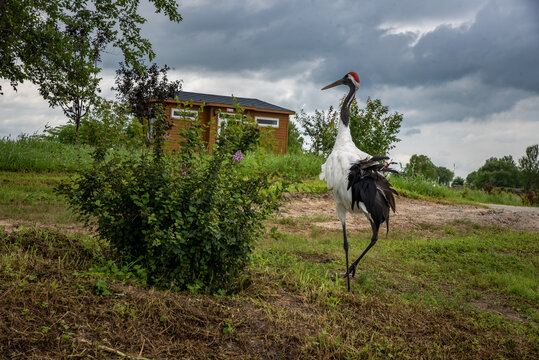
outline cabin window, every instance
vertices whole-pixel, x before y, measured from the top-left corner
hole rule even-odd
[[[236,121],[239,120],[236,113],[227,113],[219,112],[218,115],[218,133],[220,132],[221,126],[223,123],[231,119]],[[245,119],[248,117],[245,115],[244,114],[243,119]]]
[[[171,117],[175,119],[179,119],[190,120],[194,121],[198,119],[198,116],[199,112],[195,110],[173,108],[171,112]]]
[[[278,128],[279,126],[279,120],[278,118],[262,117],[258,117],[258,115],[255,119],[259,126],[264,127],[274,127]]]

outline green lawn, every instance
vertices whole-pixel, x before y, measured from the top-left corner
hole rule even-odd
[[[107,243],[82,234],[69,235],[46,229],[26,229],[10,233],[0,231],[0,320],[0,359],[128,358],[259,359],[271,358],[294,359],[383,359],[392,358],[431,359],[438,358],[469,359],[533,359],[539,357],[539,233],[484,226],[461,220],[411,231],[392,231],[387,238],[383,236],[362,261],[352,282],[352,293],[347,293],[345,280],[339,276],[344,270],[344,255],[341,232],[316,226],[329,218],[304,216],[300,218],[273,217],[267,220],[265,236],[259,240],[248,269],[239,280],[236,292],[204,296],[198,288],[190,292],[176,293],[148,288],[136,278],[143,271],[134,264],[120,264],[112,260],[113,249],[109,249]],[[62,200],[55,197],[51,189],[68,175],[64,173],[19,173],[1,172],[0,213],[2,218],[17,216],[22,220],[46,224],[73,224],[75,220]],[[368,245],[370,231],[349,233],[352,259]],[[319,188],[315,181],[304,186]]]

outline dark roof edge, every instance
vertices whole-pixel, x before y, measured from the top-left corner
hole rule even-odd
[[[176,95],[180,101],[191,101],[195,103],[203,103],[217,105],[233,106],[233,101],[232,96],[217,95],[202,93],[188,92],[182,91],[176,94]],[[283,112],[295,114],[295,111],[278,106],[258,99],[252,98],[235,97],[241,107],[252,108],[266,110]]]

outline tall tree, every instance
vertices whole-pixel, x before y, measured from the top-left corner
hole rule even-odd
[[[531,190],[539,189],[539,144],[535,144],[526,148],[526,155],[519,159],[519,167],[521,171],[522,175],[523,185],[527,188]]]
[[[46,63],[62,62],[65,54],[72,54],[75,45],[69,40],[69,34],[64,31],[68,26],[77,22],[76,18],[83,10],[88,16],[85,21],[90,32],[95,34],[98,30],[108,34],[105,43],[122,51],[126,65],[140,68],[141,60],[146,57],[153,59],[154,55],[150,42],[141,36],[141,25],[147,20],[138,13],[140,0],[63,0],[59,1],[41,0],[0,0],[0,78],[10,81],[13,88],[27,79],[37,84],[43,78],[35,76]],[[157,12],[162,12],[172,21],[177,22],[181,21],[176,0],[149,0],[154,6]]]
[[[92,105],[96,103],[98,99],[100,77],[98,77],[100,69],[97,65],[100,60],[101,53],[111,35],[106,30],[98,29],[94,32],[88,20],[93,14],[83,9],[73,16],[63,32],[65,38],[71,51],[60,57],[43,59],[41,66],[35,72],[36,81],[39,85],[39,90],[42,97],[48,101],[51,107],[60,106],[67,117],[75,126],[75,143],[78,144],[79,138],[79,130],[82,118],[86,115]]]
[[[421,175],[428,179],[435,180],[437,177],[437,168],[432,162],[426,155],[421,155],[415,154],[411,156],[409,163],[405,167],[405,173],[410,176],[415,175]]]
[[[147,145],[149,145],[150,123],[150,119],[155,118],[155,112],[163,108],[164,102],[170,99],[174,99],[176,95],[181,89],[181,80],[169,82],[167,73],[170,68],[165,64],[163,68],[159,68],[157,64],[152,64],[149,68],[145,68],[143,72],[136,68],[128,68],[121,62],[120,67],[116,72],[115,86],[113,90],[117,91],[117,96],[119,100],[125,102],[128,106],[131,112],[140,122],[143,128],[143,132]]]
[[[395,146],[400,140],[397,136],[400,130],[403,115],[398,113],[389,114],[389,106],[383,106],[380,99],[371,100],[368,96],[364,109],[359,108],[356,99],[351,103],[350,125],[350,129],[353,141],[358,148],[372,155],[387,155]]]
[[[441,184],[449,186],[451,182],[453,179],[454,175],[453,171],[441,166],[437,166],[436,169],[437,177],[437,181]]]

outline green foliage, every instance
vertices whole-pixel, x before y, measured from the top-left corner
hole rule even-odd
[[[409,163],[405,167],[404,171],[407,176],[421,176],[426,179],[436,181],[440,184],[449,185],[453,179],[454,173],[448,169],[444,167],[439,167],[433,164],[429,157],[422,155],[415,154],[411,156]]]
[[[159,68],[155,63],[148,67],[144,67],[142,71],[138,67],[129,68],[120,62],[120,68],[116,72],[116,77],[114,90],[118,92],[117,97],[127,105],[130,113],[136,117],[141,124],[144,137],[147,145],[150,145],[151,127],[151,121],[157,116],[155,112],[164,107],[164,102],[174,98],[181,89],[181,81],[168,81],[167,73],[170,68],[165,64],[163,68]]]
[[[59,68],[58,72],[42,73],[48,64],[63,64],[71,68],[95,68],[94,58],[88,57],[76,57],[79,44],[74,42],[72,34],[65,30],[75,27],[83,30],[86,38],[92,38],[100,41],[103,47],[114,47],[122,51],[126,64],[142,69],[139,64],[142,58],[148,56],[151,60],[154,56],[150,42],[141,36],[141,25],[147,20],[138,14],[139,0],[112,1],[107,0],[72,1],[26,0],[0,1],[0,78],[9,80],[14,88],[25,80],[29,80],[39,84],[45,78],[50,80],[60,75],[63,70]],[[171,21],[178,22],[182,20],[177,8],[177,3],[173,0],[151,0],[157,12],[163,12]]]
[[[234,114],[226,114],[226,118],[226,121],[222,122],[219,130],[219,134],[216,141],[217,150],[218,149],[223,152],[227,152],[233,154],[240,150],[244,153],[256,149],[260,144],[260,139],[261,135],[260,128],[256,122],[250,117],[244,115],[244,110],[238,103],[236,98],[233,98],[234,106],[236,113]],[[225,114],[220,112],[220,116],[225,115]]]
[[[194,122],[182,130],[182,137],[186,143],[194,144],[193,150],[186,150],[173,157],[163,153],[162,148],[166,126],[164,117],[158,117],[155,123],[153,156],[145,152],[139,155],[111,156],[96,163],[71,183],[65,183],[57,190],[67,197],[69,202],[85,221],[90,222],[95,219],[99,235],[110,243],[127,262],[136,262],[147,270],[147,282],[158,286],[181,289],[194,288],[212,291],[231,287],[235,279],[247,263],[255,240],[262,232],[262,219],[276,208],[276,199],[280,193],[279,189],[270,190],[268,176],[263,173],[250,173],[248,177],[240,171],[241,153],[238,149],[251,147],[257,136],[249,122],[239,121],[227,121],[221,127],[216,147],[211,152],[202,145],[200,121]],[[222,141],[223,137],[231,141]]]
[[[41,96],[48,101],[51,107],[60,107],[71,122],[75,124],[75,142],[78,143],[79,131],[81,120],[93,105],[98,101],[99,83],[101,79],[98,77],[100,70],[97,65],[100,60],[101,53],[104,49],[108,40],[112,36],[107,28],[100,28],[94,29],[88,23],[89,11],[81,10],[73,15],[70,22],[66,24],[63,34],[67,47],[72,50],[63,56],[50,59],[44,58],[33,80],[38,85]]]
[[[468,175],[466,179],[467,184],[478,188],[493,187],[501,187],[518,188],[520,185],[520,175],[519,170],[516,166],[512,156],[508,155],[501,158],[492,157],[488,159],[482,167]]]
[[[368,96],[364,110],[360,109],[355,98],[352,102],[350,112],[350,129],[353,141],[358,148],[367,153],[373,155],[387,155],[391,149],[395,148],[395,144],[401,140],[396,136],[400,130],[403,115],[396,112],[389,115],[389,106],[383,106],[380,99],[371,100]]]
[[[531,190],[535,190],[539,189],[539,145],[537,144],[526,148],[526,155],[519,159],[519,167],[521,171],[522,183],[526,188]]]
[[[349,126],[354,143],[357,147],[366,152],[375,155],[384,155],[394,148],[396,142],[401,141],[397,137],[403,117],[401,114],[395,113],[388,116],[389,108],[383,105],[379,99],[372,101],[369,97],[364,110],[359,108],[356,100],[352,101],[350,112],[350,122]],[[327,112],[315,110],[314,115],[308,115],[303,110],[298,114],[296,114],[296,121],[302,126],[304,130],[303,134],[311,139],[310,151],[322,155],[327,156],[332,150],[337,134],[340,120],[338,111],[330,107]]]
[[[143,144],[141,128],[140,123],[134,121],[127,113],[125,106],[112,101],[107,101],[103,100],[88,113],[81,121],[81,128],[79,136],[79,143],[96,147],[98,146],[109,148],[121,146],[130,146],[137,147]],[[54,140],[64,144],[75,144],[76,140],[76,129],[74,124],[67,124],[54,127],[45,126],[46,139]]]
[[[453,180],[454,173],[450,170],[444,167],[440,166],[436,167],[437,179],[440,184],[446,185],[450,185],[452,178]]]
[[[311,139],[310,151],[318,155],[322,155],[327,156],[332,150],[337,134],[339,118],[337,111],[330,107],[327,113],[323,111],[315,110],[314,115],[307,115],[302,108],[299,114],[295,114],[295,119],[303,128],[303,134]]]
[[[463,186],[465,182],[465,180],[461,177],[458,176],[454,178],[452,184],[453,185]]]
[[[411,156],[409,163],[405,166],[405,173],[409,176],[420,175],[427,179],[433,180],[437,178],[437,169],[430,159],[430,158],[425,155],[415,154]]]
[[[288,137],[288,153],[290,153],[297,154],[303,152],[303,148],[304,140],[295,122],[291,121],[289,122]]]

